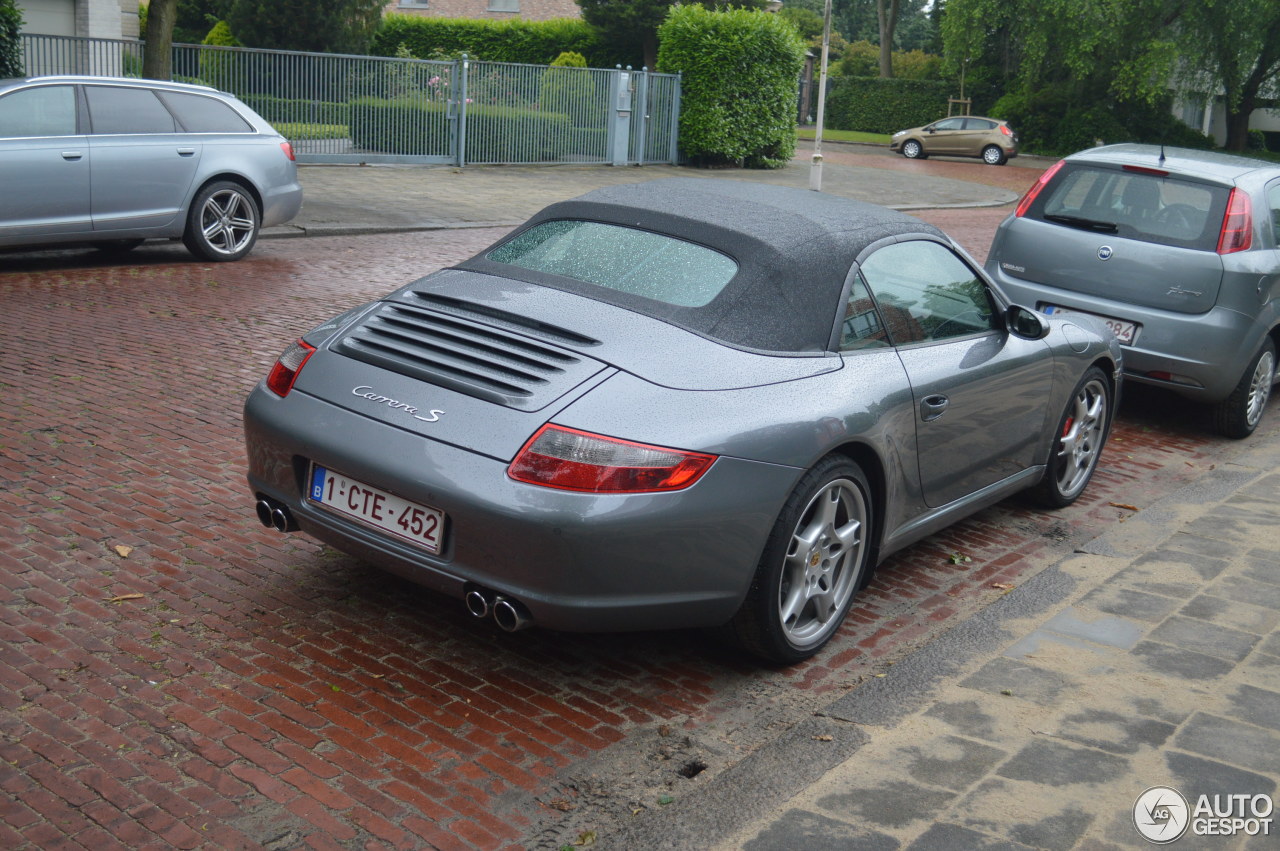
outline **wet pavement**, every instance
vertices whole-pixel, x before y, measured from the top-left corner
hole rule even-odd
[[[304,168],[308,201],[289,238],[265,238],[248,259],[228,265],[194,263],[178,245],[148,244],[120,262],[79,250],[0,255],[0,391],[0,788],[0,846],[8,848],[551,848],[592,843],[601,848],[1111,848],[1146,844],[1128,818],[1144,788],[1166,783],[1185,794],[1274,794],[1279,749],[1280,587],[1274,503],[1280,427],[1275,404],[1250,442],[1220,441],[1188,406],[1156,393],[1130,392],[1094,483],[1077,505],[1044,513],[1010,499],[897,555],[882,567],[827,651],[792,669],[758,669],[693,633],[575,636],[533,630],[509,636],[472,620],[461,607],[298,536],[281,536],[258,526],[245,485],[239,404],[291,338],[329,316],[482,249],[533,208],[613,179],[650,177],[650,169],[550,169],[522,179],[507,169]],[[828,151],[823,181],[846,169],[844,188],[887,204],[1010,202],[1037,171]],[[1006,206],[922,210],[980,258]],[[1174,847],[1273,848],[1260,840],[1185,837]],[[806,164],[784,170],[807,186]]]

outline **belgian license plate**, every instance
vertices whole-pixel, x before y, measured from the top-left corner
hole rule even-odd
[[[308,499],[335,512],[420,546],[434,554],[440,553],[444,533],[445,514],[437,509],[415,503],[318,465],[313,465],[308,493]]]
[[[1052,305],[1044,305],[1043,312],[1049,315],[1063,316],[1073,314],[1087,315],[1103,323],[1122,344],[1132,344],[1136,337],[1138,326],[1134,323],[1088,312],[1064,308]]]

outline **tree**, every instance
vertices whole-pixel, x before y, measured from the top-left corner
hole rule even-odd
[[[0,0],[0,78],[17,77],[24,77],[24,64],[22,58],[20,35],[23,19],[13,0]]]
[[[245,46],[269,49],[340,53],[364,53],[380,22],[385,0],[232,0],[225,16],[233,34]]]
[[[146,22],[145,45],[142,74],[145,78],[161,80],[170,80],[172,72],[172,48],[177,0],[150,0]]]
[[[880,39],[879,44],[879,74],[881,78],[892,78],[893,74],[892,65],[892,54],[894,43],[894,32],[897,25],[900,6],[900,0],[876,0],[876,8],[878,27]]]
[[[1172,35],[1167,42],[1154,45],[1151,51],[1158,56],[1173,57],[1172,79],[1183,94],[1210,95],[1219,90],[1223,91],[1226,114],[1226,150],[1238,152],[1247,150],[1249,119],[1255,109],[1280,107],[1280,98],[1263,96],[1263,92],[1275,92],[1280,83],[1280,4],[1273,0],[1213,0],[1180,4],[1171,24]],[[1172,51],[1162,50],[1172,44]]]
[[[642,58],[644,67],[653,68],[657,63],[658,29],[675,3],[670,0],[575,0],[581,10],[583,19],[597,29],[606,40],[622,47],[632,54]],[[766,5],[766,0],[741,0],[731,5],[743,8],[759,9]],[[709,8],[726,5],[716,0],[701,0],[700,5]]]
[[[173,39],[176,43],[200,44],[212,29],[221,21],[225,20],[231,4],[231,0],[178,0]]]

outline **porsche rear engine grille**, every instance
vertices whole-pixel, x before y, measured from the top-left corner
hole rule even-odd
[[[543,407],[603,368],[600,362],[501,328],[471,322],[457,317],[397,304],[384,304],[332,347],[335,352],[397,373],[520,410],[533,411]]]

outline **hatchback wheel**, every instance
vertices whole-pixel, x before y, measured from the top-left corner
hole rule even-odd
[[[240,259],[252,249],[260,230],[260,215],[255,201],[243,186],[229,181],[219,181],[208,185],[197,194],[190,208],[183,240],[189,251],[199,258],[212,261],[231,261]]]
[[[982,150],[982,158],[984,162],[990,165],[1002,165],[1007,162],[1007,158],[1003,150],[995,145],[989,145]]]
[[[1067,404],[1054,435],[1044,477],[1031,494],[1037,502],[1048,508],[1062,508],[1074,502],[1084,490],[1095,470],[1109,431],[1111,416],[1111,388],[1102,370],[1092,366],[1081,379]]]
[[[909,140],[902,145],[902,152],[905,157],[911,159],[924,159],[928,157],[924,152],[922,145],[917,140]]]
[[[1234,439],[1243,439],[1252,434],[1259,424],[1275,378],[1276,360],[1276,350],[1273,341],[1268,337],[1245,371],[1236,387],[1229,396],[1214,408],[1215,424],[1221,434]]]
[[[872,515],[869,484],[857,465],[842,457],[830,457],[805,474],[788,499],[769,536],[746,600],[727,628],[732,638],[744,649],[769,662],[789,665],[816,654],[838,630],[858,589],[864,585],[870,570]]]

